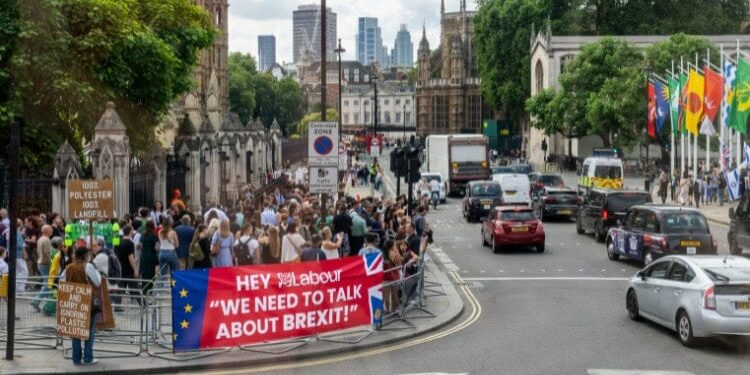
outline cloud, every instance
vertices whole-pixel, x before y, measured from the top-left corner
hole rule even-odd
[[[355,45],[358,17],[377,17],[381,28],[384,45],[391,49],[401,23],[407,24],[412,37],[415,53],[422,35],[422,23],[426,25],[428,41],[433,49],[438,45],[440,30],[439,22],[440,12],[440,0],[365,0],[333,1],[329,0],[327,4],[337,15],[337,37],[342,39],[342,45],[346,50],[342,58],[352,60],[356,55],[356,43]],[[301,4],[321,3],[313,0],[235,0],[229,4],[229,48],[232,52],[237,51],[257,56],[257,35],[274,34],[277,40],[277,61],[291,61],[293,56],[292,23],[292,12]],[[459,7],[459,0],[446,0],[447,12],[457,11]],[[467,5],[470,10],[477,7],[470,0]]]

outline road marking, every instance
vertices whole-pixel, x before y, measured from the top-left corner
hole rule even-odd
[[[533,277],[466,277],[462,280],[469,281],[626,281],[630,278],[620,277]]]
[[[248,367],[231,370],[194,372],[190,371],[190,373],[216,374],[228,375],[266,372],[277,370],[293,369],[337,363],[397,351],[414,346],[427,343],[453,334],[462,330],[468,327],[478,320],[482,312],[482,308],[479,302],[464,280],[457,273],[453,272],[449,274],[454,281],[455,285],[461,285],[459,288],[463,293],[472,308],[470,315],[465,320],[454,326],[444,331],[440,331],[425,337],[399,343],[390,344],[386,346],[349,354],[341,355],[333,355],[323,358],[313,359],[291,363],[264,366],[260,367]]]
[[[428,250],[437,258],[440,262],[445,268],[449,272],[455,272],[461,270],[441,248],[433,247]]]
[[[608,369],[587,369],[587,374],[590,375],[694,375],[694,373],[682,371],[647,370],[630,370]]]

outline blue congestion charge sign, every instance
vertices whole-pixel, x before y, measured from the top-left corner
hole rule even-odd
[[[315,139],[314,144],[315,151],[322,156],[326,156],[332,152],[334,145],[332,139],[327,136],[320,136]]]

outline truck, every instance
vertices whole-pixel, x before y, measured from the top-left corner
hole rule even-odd
[[[426,168],[428,172],[434,172],[446,177],[446,189],[450,195],[465,195],[465,185],[470,181],[477,180],[487,180],[490,176],[490,172],[488,156],[488,139],[482,134],[453,134],[451,135],[431,135],[426,138]]]

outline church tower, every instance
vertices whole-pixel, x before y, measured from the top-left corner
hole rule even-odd
[[[430,78],[431,73],[430,54],[430,50],[429,43],[426,37],[426,30],[423,24],[423,34],[420,43],[418,51],[417,72],[417,86],[425,85]]]
[[[197,4],[205,8],[210,15],[215,28],[218,29],[218,34],[212,46],[200,52],[200,64],[195,73],[195,79],[198,84],[197,88],[199,96],[205,104],[209,95],[211,75],[215,70],[216,79],[219,87],[218,98],[219,107],[223,112],[227,110],[228,102],[228,0],[195,0]],[[207,110],[204,106],[203,111]]]

